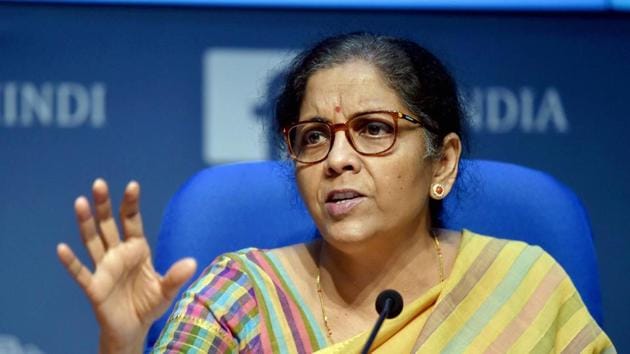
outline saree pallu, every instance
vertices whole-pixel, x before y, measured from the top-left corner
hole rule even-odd
[[[516,241],[510,241],[483,236],[464,230],[458,254],[449,278],[407,305],[397,318],[385,321],[372,347],[374,353],[507,353],[616,353],[611,341],[591,317],[567,274],[553,259],[540,248]],[[219,257],[191,287],[179,302],[153,352],[204,353],[208,352],[319,353],[359,353],[370,332],[362,333],[341,343],[329,344],[320,325],[297,291],[279,261],[266,251],[248,249]]]

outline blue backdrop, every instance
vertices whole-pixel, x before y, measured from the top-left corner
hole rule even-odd
[[[139,179],[143,189],[142,201],[147,234],[154,245],[163,208],[177,187],[190,175],[209,164],[273,156],[262,122],[269,109],[266,98],[277,74],[292,53],[324,35],[342,31],[367,30],[407,36],[425,44],[449,64],[469,101],[471,157],[510,161],[549,172],[574,189],[584,201],[592,218],[600,264],[606,328],[620,352],[630,351],[630,338],[624,336],[630,311],[626,295],[630,290],[625,280],[629,264],[626,250],[630,248],[630,225],[626,216],[630,199],[628,151],[630,59],[630,14],[592,13],[524,13],[250,9],[106,6],[0,4],[0,280],[0,353],[94,353],[97,342],[97,328],[88,303],[56,260],[55,245],[62,240],[80,249],[72,207],[75,196],[87,192],[94,178],[101,176],[109,180],[118,204],[120,191],[129,179]]]

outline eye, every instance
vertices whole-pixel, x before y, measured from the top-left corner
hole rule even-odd
[[[377,118],[362,118],[356,122],[354,130],[362,136],[370,138],[375,138],[389,136],[393,134],[394,130],[393,123],[386,120],[382,120]]]
[[[306,147],[313,147],[324,143],[328,141],[328,133],[326,127],[312,127],[302,132],[302,136],[300,140],[301,146]]]

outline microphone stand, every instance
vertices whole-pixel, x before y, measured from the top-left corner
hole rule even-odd
[[[361,352],[361,354],[368,354],[369,351],[382,324],[389,313],[393,302],[393,299],[387,298],[384,305],[383,311],[380,313],[376,323],[372,330],[368,339],[366,343]]]
[[[381,326],[386,318],[395,318],[401,313],[403,306],[403,300],[401,295],[397,291],[390,289],[381,292],[376,299],[375,307],[379,315],[378,319],[370,334],[370,335],[363,348],[360,354],[367,354],[371,347]]]

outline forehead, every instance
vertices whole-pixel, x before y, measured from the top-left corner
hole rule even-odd
[[[316,115],[327,117],[335,116],[335,112],[341,111],[343,115],[350,115],[355,112],[366,110],[398,110],[402,109],[400,98],[394,90],[387,84],[379,70],[371,64],[361,61],[353,61],[317,71],[308,80],[300,112],[300,117]]]

